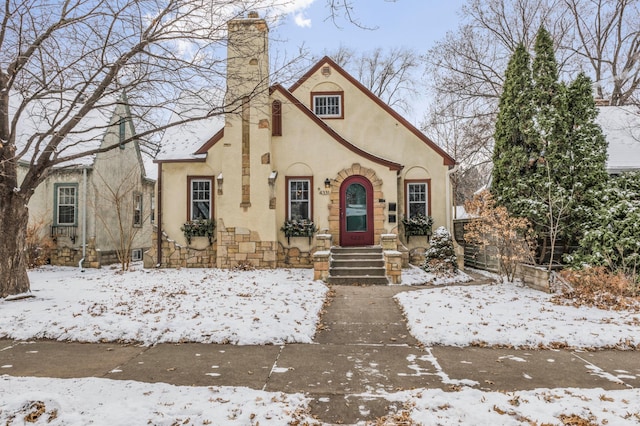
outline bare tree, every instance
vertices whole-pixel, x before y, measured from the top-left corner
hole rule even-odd
[[[598,97],[609,100],[610,105],[620,105],[640,101],[637,91],[640,83],[640,3],[636,0],[594,0],[588,1],[564,0],[573,21],[573,37],[567,40],[568,44],[563,48],[576,54],[586,66],[592,69]]]
[[[637,101],[640,64],[639,36],[640,26],[640,0],[469,0],[461,11],[461,23],[458,29],[449,33],[432,47],[425,56],[427,69],[426,76],[437,107],[431,109],[426,116],[422,127],[425,132],[433,132],[432,125],[464,127],[471,131],[465,137],[474,143],[460,144],[456,158],[462,158],[461,164],[463,169],[489,160],[483,155],[492,152],[492,133],[507,62],[519,42],[531,49],[539,26],[544,25],[553,37],[560,75],[566,80],[572,80],[580,70],[591,76],[601,97],[609,97],[612,104],[620,104]],[[442,143],[456,143],[437,138]],[[452,132],[441,128],[438,132]]]
[[[376,48],[372,51],[356,53],[354,49],[341,45],[336,51],[327,53],[336,63],[345,69],[373,93],[390,106],[404,113],[409,113],[411,108],[410,103],[411,98],[416,96],[418,81],[416,73],[419,69],[421,62],[419,54],[412,49],[404,48],[392,48],[386,51],[380,48]]]
[[[158,122],[165,122],[179,94],[186,93],[199,100],[203,115],[184,119],[195,120],[231,111],[239,102],[228,97],[222,102],[225,86],[225,64],[226,22],[231,18],[244,16],[248,10],[274,15],[271,8],[287,0],[172,0],[161,2],[154,0],[6,0],[0,16],[0,201],[0,240],[0,297],[27,292],[29,287],[25,249],[28,215],[27,205],[36,187],[56,168],[71,165],[80,158],[115,148],[120,144],[100,147],[97,138],[109,124],[107,119],[99,125],[87,123],[86,118],[97,111],[107,111],[120,101],[122,92],[126,92],[138,133],[134,137],[140,140],[150,140],[165,128]],[[25,166],[24,176],[18,176],[19,163]]]
[[[142,232],[144,224],[150,219],[150,212],[143,210],[142,197],[144,190],[140,182],[138,168],[133,167],[116,181],[106,178],[96,171],[95,172],[101,184],[94,189],[95,199],[93,207],[95,215],[103,226],[102,228],[115,248],[116,255],[123,271],[128,271],[131,262],[133,245],[138,235]]]

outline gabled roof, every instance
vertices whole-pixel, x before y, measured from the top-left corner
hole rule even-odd
[[[413,125],[379,98],[352,76],[330,58],[330,57],[326,56],[319,61],[295,83],[289,89],[290,93],[294,91],[303,84],[314,74],[320,70],[322,66],[326,65],[330,66],[379,106],[405,127],[412,133],[443,158],[443,164],[451,166],[455,165],[455,160],[439,146]]]
[[[106,135],[115,124],[114,119],[115,114],[122,114],[130,119],[131,114],[126,93],[122,92],[119,96],[113,95],[104,97],[91,109],[86,114],[58,146],[57,151],[61,157],[71,156],[100,148],[104,141]],[[30,143],[30,139],[40,133],[51,133],[65,125],[83,105],[60,96],[29,101],[24,110],[21,111],[16,124],[16,144],[17,152],[23,150]],[[94,166],[98,153],[81,157],[55,165],[52,169],[89,168]],[[155,169],[152,165],[150,156],[141,152],[138,142],[135,138],[133,142],[145,179],[155,180]],[[19,165],[28,166],[41,147],[36,147],[32,141],[26,152],[19,160]],[[22,96],[18,93],[11,93],[9,113],[13,117],[18,111],[23,100]],[[132,121],[128,120],[127,124],[132,127],[132,133],[135,134]]]
[[[640,170],[640,109],[636,106],[598,106],[599,114],[595,121],[601,126],[608,143],[608,148],[607,171],[612,174],[620,173],[625,171]]]
[[[272,86],[272,92],[276,91],[284,96],[288,100],[290,104],[294,105],[310,119],[321,129],[346,148],[359,155],[372,161],[385,166],[391,170],[400,171],[403,167],[401,164],[385,159],[365,151],[354,145],[345,139],[328,125],[305,105],[301,102],[289,91],[280,85]]]
[[[16,114],[20,114],[17,121],[15,131],[17,152],[27,149],[26,153],[18,160],[23,163],[30,163],[33,157],[39,154],[37,150],[42,149],[44,144],[37,144],[30,139],[41,134],[51,134],[67,123],[82,106],[62,97],[55,97],[30,100],[22,111],[18,111],[24,101],[22,94],[11,92],[9,102],[10,122]],[[107,97],[88,112],[58,146],[57,151],[59,155],[64,157],[99,148],[110,126],[111,120],[119,103],[116,98]],[[55,167],[92,166],[95,160],[95,155],[81,157],[69,162],[60,164]],[[50,136],[44,140],[45,145],[50,138]]]
[[[218,140],[223,136],[224,120],[224,115],[215,115],[205,118],[210,112],[210,107],[204,103],[200,94],[196,96],[186,95],[180,98],[168,123],[182,123],[167,127],[160,142],[161,149],[153,162],[205,161],[208,149],[213,145],[212,139]],[[210,98],[210,103],[215,103],[216,98],[214,93]]]

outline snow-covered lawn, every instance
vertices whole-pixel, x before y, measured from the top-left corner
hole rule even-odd
[[[437,345],[468,346],[472,344],[502,345],[517,347],[557,347],[596,348],[615,347],[625,349],[632,347],[640,347],[640,314],[623,311],[610,311],[587,307],[560,306],[551,302],[552,295],[511,283],[473,286],[452,286],[401,293],[396,296],[405,313],[411,333],[426,346]]]
[[[87,269],[84,273],[76,268],[47,267],[29,272],[31,288],[35,297],[18,301],[0,301],[0,337],[19,339],[43,338],[89,342],[106,341],[130,341],[150,345],[163,342],[178,342],[229,343],[245,345],[291,342],[308,343],[312,341],[327,289],[321,282],[313,281],[313,270],[288,269],[243,271],[210,269],[152,270],[139,268],[123,274],[114,269]]]
[[[312,279],[311,270],[235,271],[208,269],[146,270],[140,268],[124,274],[111,269],[80,271],[74,268],[45,268],[30,272],[34,298],[11,302],[0,300],[0,337],[20,339],[41,338],[87,341],[116,340],[141,342],[146,345],[181,341],[256,344],[312,341],[328,287]],[[197,424],[273,425],[315,423],[307,414],[309,401],[303,395],[266,392],[239,387],[189,387],[94,378],[64,379],[13,377],[0,375],[0,424],[66,425]],[[547,294],[511,284],[477,285],[448,285],[416,268],[404,272],[404,285],[431,283],[440,287],[403,292],[396,296],[406,314],[411,332],[427,346],[437,344],[463,346],[478,343],[533,347],[567,345],[581,348],[640,345],[640,314],[554,305]],[[594,424],[637,425],[640,421],[640,389],[617,390],[589,389],[542,389],[504,393],[461,387],[452,392],[427,389],[372,396],[406,403],[407,412],[389,417],[387,425],[410,419],[416,424],[578,424],[578,417]],[[575,416],[574,423],[562,419],[560,415]],[[463,282],[469,279],[461,275],[453,281]]]
[[[24,378],[0,376],[0,423],[10,426],[27,424],[76,426],[95,425],[121,426],[150,424],[155,425],[254,425],[319,424],[308,415],[308,400],[302,394],[284,394],[234,387],[189,387],[94,378],[71,379]],[[437,389],[409,391],[383,395],[387,400],[405,402],[406,411],[389,417],[385,425],[407,424],[436,425],[471,424],[476,425],[533,425],[537,424],[636,425],[640,422],[640,389],[624,390],[582,389],[541,389],[503,393],[462,388],[458,391],[447,392]],[[573,422],[562,422],[562,415],[573,416]],[[578,424],[578,417],[586,421]],[[27,417],[36,422],[26,422]]]

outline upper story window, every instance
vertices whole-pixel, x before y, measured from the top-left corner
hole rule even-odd
[[[316,115],[323,118],[343,118],[343,92],[337,93],[312,93],[313,110]]]
[[[126,120],[125,118],[121,118],[118,123],[118,127],[119,147],[121,149],[125,149],[125,144],[124,142],[126,138]]]

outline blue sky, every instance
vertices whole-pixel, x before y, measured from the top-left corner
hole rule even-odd
[[[273,39],[285,39],[287,44],[282,47],[293,53],[303,42],[313,56],[319,56],[326,51],[333,51],[342,45],[361,51],[370,51],[376,48],[405,47],[414,48],[423,54],[436,41],[444,37],[447,31],[456,29],[459,21],[458,13],[465,0],[351,0],[355,17],[364,25],[376,29],[371,31],[359,28],[341,17],[337,21],[339,28],[328,18],[329,10],[326,5],[326,0],[314,0],[310,6],[291,15],[276,28],[272,29],[272,48],[280,49],[282,45]]]
[[[369,52],[379,47],[386,51],[396,47],[410,48],[423,55],[449,31],[456,31],[460,20],[459,12],[466,0],[350,0],[355,18],[364,26],[376,29],[370,30],[362,29],[340,16],[336,23],[329,19],[329,10],[326,5],[327,0],[295,0],[310,5],[302,9],[298,8],[270,31],[271,52],[280,56],[295,57],[298,53],[298,48],[303,44],[311,56],[318,57],[336,50],[342,45],[358,52]],[[429,101],[426,97],[426,93],[417,93],[415,99],[411,99],[412,111],[404,114],[407,119],[417,126],[423,118]]]

